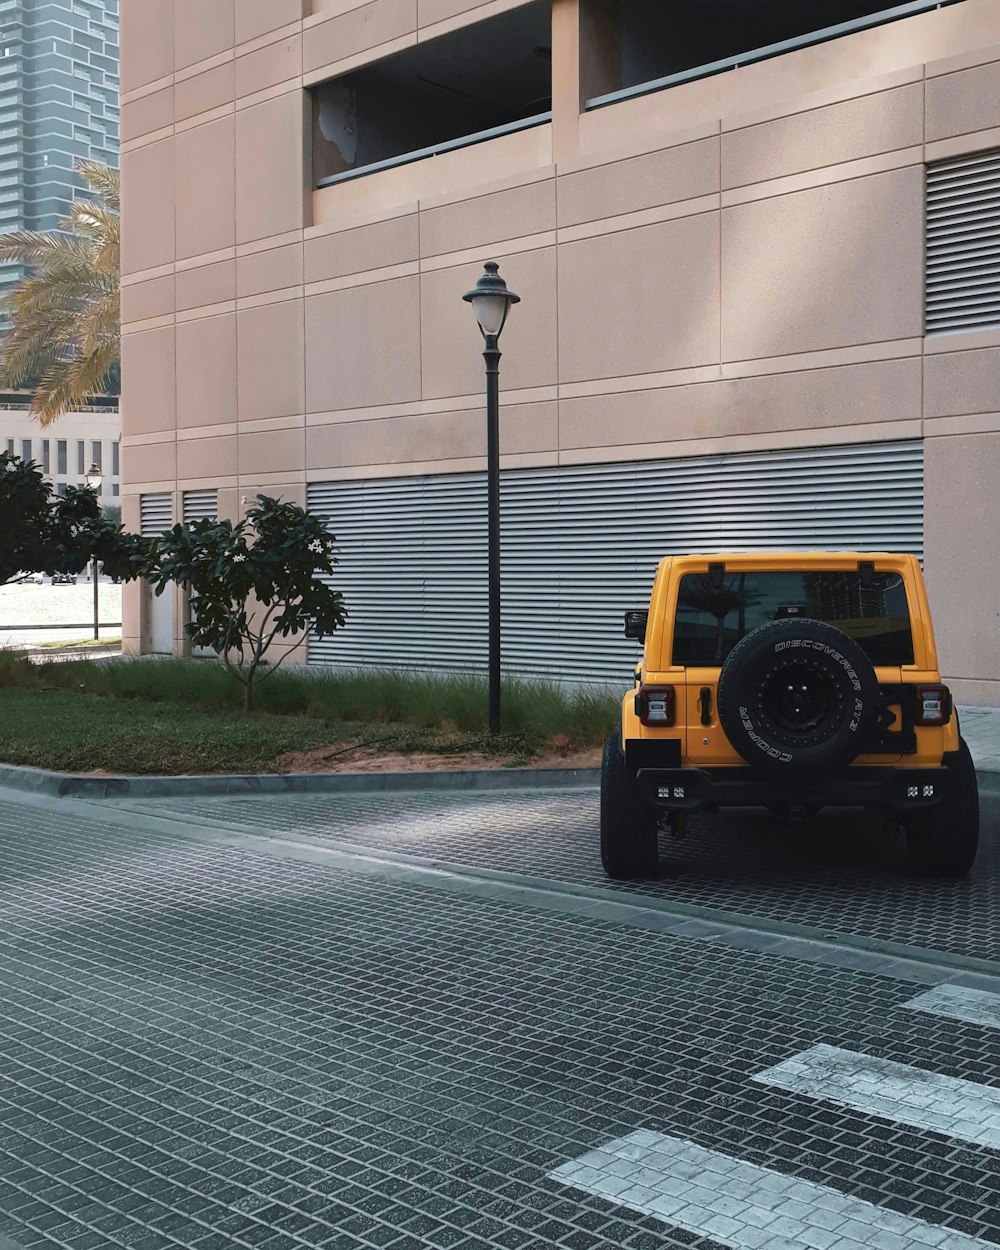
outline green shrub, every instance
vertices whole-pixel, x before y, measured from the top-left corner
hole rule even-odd
[[[269,715],[320,722],[328,726],[407,727],[437,735],[442,742],[461,735],[481,736],[486,721],[487,695],[485,684],[477,675],[411,675],[373,670],[342,673],[289,671],[277,673],[260,687],[258,710]],[[207,711],[233,713],[241,707],[241,691],[222,668],[209,661],[172,659],[125,659],[105,663],[83,660],[34,664],[11,653],[0,653],[0,687],[76,691],[151,704],[180,704]],[[616,728],[620,692],[599,688],[567,688],[543,679],[507,679],[503,688],[504,741],[516,740],[532,751],[557,742],[583,748],[598,745]]]

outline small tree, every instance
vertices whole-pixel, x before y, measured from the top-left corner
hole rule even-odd
[[[153,542],[148,573],[159,596],[171,581],[190,591],[197,602],[186,630],[194,645],[214,649],[231,675],[243,685],[243,711],[253,710],[255,685],[262,677],[274,672],[307,638],[309,629],[321,637],[331,634],[347,620],[342,595],[320,579],[334,573],[334,539],[321,520],[293,504],[260,495],[241,522],[204,520],[178,525]],[[302,635],[273,665],[264,658],[275,638]]]
[[[95,556],[111,575],[123,581],[140,575],[145,557],[143,541],[138,536],[126,535],[114,521],[103,516],[94,490],[68,487],[64,496],[57,496],[35,463],[0,451],[0,585],[16,581],[31,573],[80,573]]]

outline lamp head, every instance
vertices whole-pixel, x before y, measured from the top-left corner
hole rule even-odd
[[[497,262],[485,262],[483,275],[479,278],[474,289],[466,293],[462,298],[467,302],[471,303],[483,336],[499,338],[506,321],[511,305],[520,302],[520,297],[508,289],[504,280],[499,275]]]

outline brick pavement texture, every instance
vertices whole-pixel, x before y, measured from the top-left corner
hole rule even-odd
[[[143,809],[222,821],[240,829],[298,837],[320,838],[472,866],[529,875],[745,914],[766,921],[791,922],[829,933],[894,942],[982,959],[1000,960],[1000,836],[995,804],[984,803],[983,839],[977,863],[968,880],[924,880],[906,875],[900,846],[885,834],[877,818],[825,813],[801,824],[782,827],[760,814],[732,812],[692,819],[686,841],[661,838],[661,874],[654,882],[615,882],[604,876],[598,855],[597,790],[580,789],[546,793],[322,795],[144,801]]]
[[[918,1220],[821,1186],[646,1130],[640,1130],[558,1168],[552,1178],[658,1217],[697,1234],[719,1239],[736,1250],[925,1250],[990,1250],[991,1243]]]
[[[8,804],[0,812],[0,1232],[26,1250],[174,1250],[391,1247],[395,1250],[513,1250],[548,1246],[571,1250],[715,1248],[718,1243],[550,1178],[559,1165],[640,1129],[670,1135],[950,1231],[1000,1244],[995,1152],[798,1093],[753,1083],[752,1076],[822,1042],[999,1088],[1000,1034],[993,1028],[909,1009],[910,983],[352,873],[307,862],[139,832]]]

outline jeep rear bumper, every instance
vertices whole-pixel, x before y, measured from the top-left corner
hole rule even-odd
[[[853,768],[829,777],[796,782],[793,778],[776,783],[743,768],[719,768],[710,771],[692,768],[644,768],[637,769],[636,778],[642,798],[657,809],[666,812],[712,811],[722,807],[779,806],[789,805],[815,809],[826,807],[859,807],[879,809],[889,813],[911,812],[933,806],[946,799],[952,786],[953,772],[948,767],[917,769],[887,768]]]

